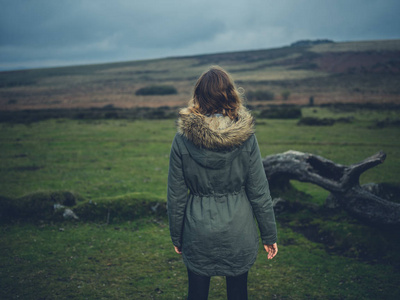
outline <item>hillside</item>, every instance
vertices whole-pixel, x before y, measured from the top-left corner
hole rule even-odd
[[[217,64],[227,69],[233,76],[239,86],[244,88],[247,95],[258,92],[272,92],[276,97],[267,103],[281,103],[306,104],[313,95],[316,104],[339,102],[400,103],[400,40],[377,41],[334,43],[325,43],[313,45],[291,46],[273,49],[214,54],[105,64],[4,72],[0,72],[0,110],[42,109],[53,108],[76,108],[103,107],[107,105],[124,108],[139,107],[180,106],[185,105],[190,98],[194,82],[208,66]],[[155,84],[172,85],[177,89],[178,94],[161,96],[138,96],[134,93],[140,88]],[[257,101],[249,99],[250,104],[266,103],[263,99]],[[288,100],[283,100],[282,91],[290,93]]]

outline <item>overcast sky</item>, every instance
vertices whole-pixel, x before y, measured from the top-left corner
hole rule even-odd
[[[242,50],[265,49],[285,46],[302,39],[331,39],[335,41],[351,41],[400,38],[400,1],[395,0],[147,0],[0,0],[0,70],[58,66],[123,61]]]

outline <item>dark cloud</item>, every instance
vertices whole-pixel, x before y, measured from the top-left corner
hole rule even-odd
[[[0,0],[0,69],[9,69],[21,67],[37,67],[127,60],[228,51],[277,47],[286,45],[300,39],[329,38],[339,41],[350,40],[385,39],[400,38],[400,21],[397,16],[400,6],[396,0],[286,0],[278,1],[256,0],[239,0],[234,2],[226,0],[205,0],[201,1],[189,0],[149,0],[145,1],[119,0],[110,1],[106,0],[54,0]]]

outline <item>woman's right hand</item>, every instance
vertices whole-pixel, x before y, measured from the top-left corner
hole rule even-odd
[[[268,259],[273,259],[271,258],[275,257],[278,252],[278,250],[277,243],[275,243],[271,245],[264,245],[264,247],[266,251],[267,253],[268,251]]]
[[[174,246],[176,254],[177,253],[178,254],[182,254],[182,251],[180,250],[181,249],[176,246]]]

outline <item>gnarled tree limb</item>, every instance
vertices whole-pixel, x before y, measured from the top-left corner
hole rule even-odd
[[[382,151],[375,154],[358,163],[347,166],[337,164],[320,156],[296,151],[288,151],[284,153],[268,156],[263,161],[264,167],[268,180],[272,183],[286,181],[292,179],[315,184],[331,192],[331,197],[334,197],[339,205],[356,216],[376,224],[387,225],[400,225],[400,204],[383,199],[360,186],[359,181],[360,175],[367,170],[383,162],[387,155]]]

